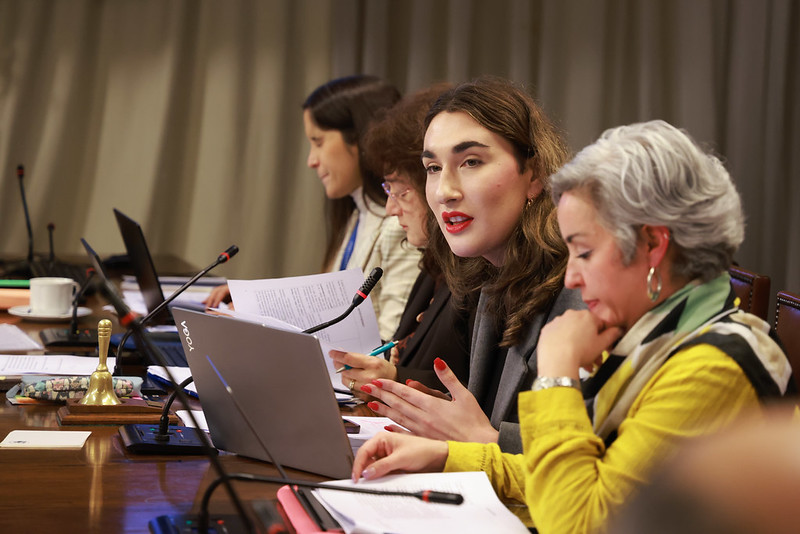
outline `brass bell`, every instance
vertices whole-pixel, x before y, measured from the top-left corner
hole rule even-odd
[[[111,321],[104,319],[98,322],[98,344],[99,362],[95,371],[91,375],[88,389],[85,395],[79,402],[79,404],[96,406],[99,405],[118,405],[122,403],[114,391],[112,376],[106,365],[111,333]]]

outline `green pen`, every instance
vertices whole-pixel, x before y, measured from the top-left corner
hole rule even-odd
[[[377,348],[369,353],[368,356],[377,356],[382,354],[390,350],[397,345],[398,341],[391,341]],[[337,373],[353,368],[348,365],[345,365],[335,371]]]

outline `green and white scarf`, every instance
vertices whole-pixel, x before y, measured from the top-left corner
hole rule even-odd
[[[778,397],[784,394],[791,375],[791,369],[785,355],[769,336],[769,325],[761,319],[738,309],[738,301],[731,287],[730,276],[726,273],[707,283],[691,282],[642,317],[622,338],[592,378],[587,381],[584,389],[596,434],[608,442],[614,439],[616,431],[644,386],[671,355],[696,344],[707,343],[717,346],[736,360],[750,380],[761,398]]]

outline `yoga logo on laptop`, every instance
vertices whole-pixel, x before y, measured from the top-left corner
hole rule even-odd
[[[190,331],[187,324],[187,320],[183,320],[180,324],[182,328],[183,334],[185,338],[186,344],[190,352],[194,350],[192,340],[190,336]]]

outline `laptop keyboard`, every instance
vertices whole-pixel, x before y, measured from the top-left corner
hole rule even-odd
[[[176,343],[166,342],[155,342],[154,344],[160,351],[163,357],[169,366],[184,367],[188,367],[188,363],[184,353],[183,348],[180,342]],[[159,364],[156,362],[150,362],[155,365]]]

